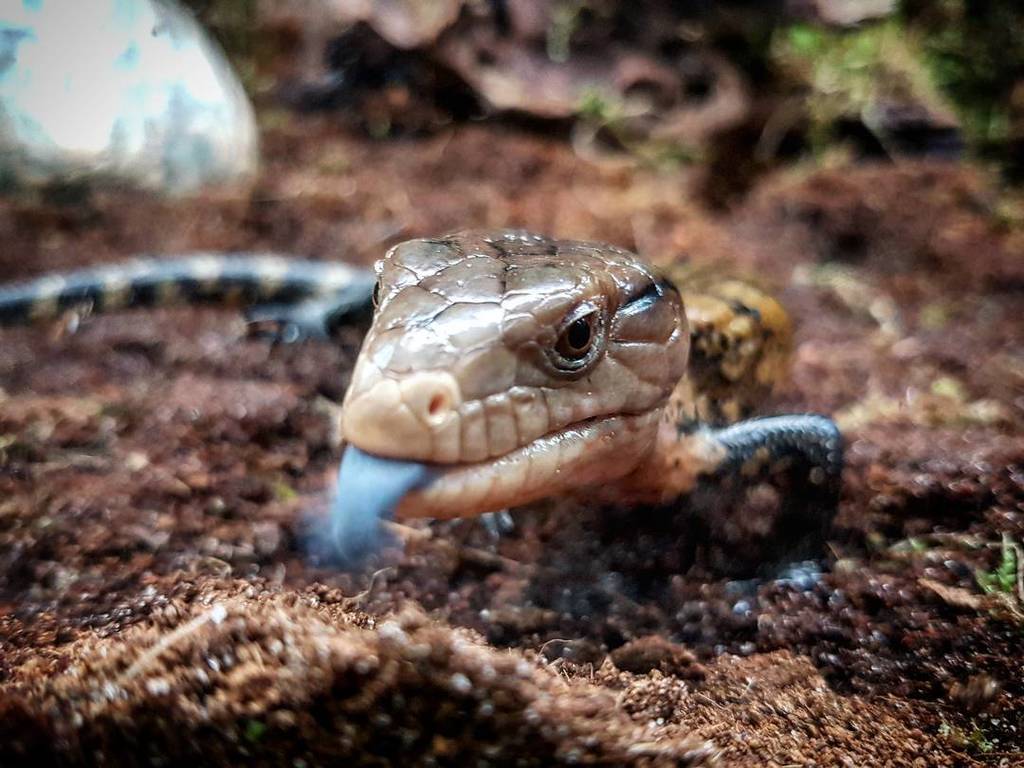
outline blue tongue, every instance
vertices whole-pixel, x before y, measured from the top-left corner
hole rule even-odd
[[[332,558],[344,565],[354,564],[376,551],[386,541],[381,522],[390,519],[399,501],[409,492],[426,484],[435,474],[434,470],[422,463],[382,458],[368,454],[351,445],[346,448],[339,470],[337,486],[330,508],[327,548]]]

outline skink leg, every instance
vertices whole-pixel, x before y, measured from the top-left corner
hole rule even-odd
[[[720,470],[743,470],[788,459],[801,461],[810,469],[809,482],[837,493],[843,458],[842,437],[836,424],[829,418],[814,414],[776,416],[752,419],[710,431],[712,438],[726,449],[726,459]]]
[[[714,519],[722,509],[721,500],[731,495],[739,500],[737,514],[772,516],[765,509],[774,505],[774,520],[768,535],[748,550],[746,534],[742,534],[737,559],[741,560],[756,551],[755,570],[763,574],[780,575],[792,562],[821,558],[838,504],[843,456],[842,436],[834,422],[824,416],[805,414],[752,419],[721,428],[706,429],[703,436],[722,449],[724,457],[712,473],[702,478],[699,505],[707,527],[718,530],[722,522]],[[757,528],[756,521],[732,520],[724,526],[732,531]],[[758,498],[755,488],[765,485],[769,491]],[[771,497],[772,503],[765,503],[765,496]]]

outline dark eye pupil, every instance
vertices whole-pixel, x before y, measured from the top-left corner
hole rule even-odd
[[[592,361],[595,346],[598,342],[601,331],[601,318],[599,309],[589,306],[576,307],[574,317],[563,326],[552,351],[555,366],[564,371],[575,372],[583,370],[588,361]]]
[[[380,284],[378,281],[374,286],[372,293],[372,302],[374,307],[378,306],[380,294]]]
[[[591,335],[591,328],[588,318],[579,318],[572,323],[567,330],[566,336],[566,340],[570,349],[578,351],[585,350],[590,343]]]

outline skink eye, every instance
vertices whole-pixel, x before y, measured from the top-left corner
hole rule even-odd
[[[547,356],[555,368],[568,374],[581,374],[600,356],[604,325],[604,316],[601,307],[591,303],[583,303],[575,308],[564,320],[558,338]]]
[[[594,332],[594,323],[597,315],[597,311],[592,311],[587,314],[572,321],[561,334],[556,345],[556,349],[561,356],[569,360],[579,360],[585,357],[593,344]]]
[[[375,284],[372,293],[372,304],[374,308],[377,308],[379,304],[380,294],[380,284],[379,280]]]

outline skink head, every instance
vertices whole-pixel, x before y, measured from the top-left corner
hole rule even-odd
[[[467,232],[436,240],[415,240],[396,246],[378,264],[377,313],[357,363],[344,405],[342,427],[346,441],[372,456],[431,464],[439,471],[432,482],[408,495],[399,505],[399,515],[459,516],[507,506],[561,491],[580,483],[627,473],[640,461],[653,440],[658,414],[686,367],[689,337],[679,294],[634,254],[603,244],[557,241],[516,230],[493,233]]]

